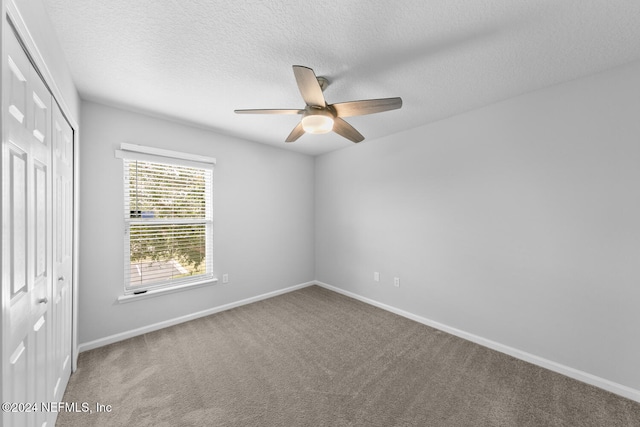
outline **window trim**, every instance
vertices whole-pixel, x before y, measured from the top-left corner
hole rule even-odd
[[[181,152],[129,143],[121,143],[120,149],[116,150],[116,158],[125,159],[135,155],[135,153],[152,155],[165,158],[191,161],[198,164],[190,164],[196,167],[210,167],[212,170],[216,163],[216,159],[211,157],[188,153]]]
[[[125,160],[136,160],[168,164],[209,170],[213,174],[216,159],[211,157],[128,143],[121,143],[120,148],[115,150],[115,157],[123,160],[123,169]],[[218,279],[215,276],[213,269],[213,217],[204,221],[207,225],[205,238],[207,243],[207,251],[210,255],[211,260],[210,264],[212,268],[211,274],[189,280],[176,281],[175,283],[160,283],[146,287],[139,293],[131,289],[127,289],[127,279],[123,277],[123,294],[117,298],[120,303],[143,299],[150,297],[217,283]],[[124,254],[123,260],[125,264],[130,262],[130,240],[126,236],[123,240]],[[132,223],[138,223],[139,219],[124,218],[123,223],[125,237]],[[211,202],[213,204],[213,188],[206,188]],[[123,202],[126,203],[127,194],[123,194]],[[211,205],[211,215],[214,210]],[[213,186],[213,179],[209,184]],[[125,267],[122,271],[128,271]],[[124,168],[122,177],[124,178]]]
[[[126,303],[140,300],[163,295],[186,290],[196,288],[212,285],[218,282],[218,277],[214,277],[211,279],[204,279],[197,282],[182,284],[177,284],[173,286],[149,290],[143,293],[135,294],[125,294],[118,296],[117,301],[120,303]]]

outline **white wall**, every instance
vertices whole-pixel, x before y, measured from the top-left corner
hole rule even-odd
[[[316,279],[356,294],[640,391],[640,226],[640,62],[604,73],[536,92],[379,140],[370,141],[316,158]],[[375,284],[372,272],[380,271],[382,282]],[[393,276],[401,277],[401,287],[392,287]]]
[[[82,122],[80,236],[80,343],[84,344],[131,330],[314,280],[314,161],[312,157],[216,134],[205,130],[89,102],[82,102]],[[114,157],[114,151],[123,141],[215,157],[218,161],[214,173],[214,269],[217,274],[229,273],[230,282],[156,297],[124,304],[115,301],[123,293],[123,200],[122,161]]]

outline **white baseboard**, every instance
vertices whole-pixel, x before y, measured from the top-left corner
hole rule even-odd
[[[316,282],[312,281],[293,286],[237,301],[194,313],[160,322],[154,324],[131,330],[109,336],[78,345],[78,353],[90,350],[130,338],[196,319],[262,300],[270,298],[293,291],[316,284]]]
[[[508,346],[446,325],[385,304],[319,281],[314,281],[317,285],[327,289],[347,296],[401,316],[440,330],[486,347],[503,353],[555,372],[635,401],[640,403],[640,391],[588,373],[555,362]]]

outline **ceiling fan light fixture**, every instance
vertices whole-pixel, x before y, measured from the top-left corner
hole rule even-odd
[[[334,119],[330,115],[320,114],[312,114],[310,115],[305,115],[302,119],[302,126],[305,132],[313,134],[324,134],[333,131]]]
[[[317,134],[324,134],[332,131],[354,143],[358,143],[364,140],[364,136],[342,118],[378,113],[401,108],[402,102],[401,97],[351,101],[328,105],[322,93],[329,83],[325,77],[317,77],[311,68],[294,64],[293,69],[299,91],[306,105],[303,109],[248,109],[234,110],[239,114],[302,114],[302,118],[284,141],[288,143],[293,142],[306,133]]]

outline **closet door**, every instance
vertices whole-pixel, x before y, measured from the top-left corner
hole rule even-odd
[[[3,125],[2,148],[2,360],[3,367],[2,390],[3,402],[26,404],[49,401],[51,345],[52,257],[51,106],[51,96],[8,25],[4,25],[3,39],[2,78]],[[3,413],[4,425],[18,426],[29,425],[42,425],[48,415],[41,412],[26,412],[26,408],[15,407],[13,411]]]
[[[61,401],[71,372],[72,297],[72,244],[73,208],[73,131],[54,101],[53,110],[53,163],[53,198],[54,202],[53,217],[53,284],[53,297],[51,309],[52,314],[53,340],[53,348],[52,391],[54,401]]]

